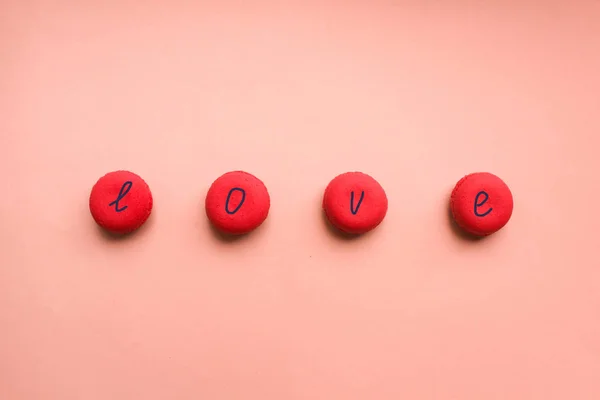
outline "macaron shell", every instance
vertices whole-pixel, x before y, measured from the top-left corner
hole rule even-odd
[[[207,193],[205,204],[206,214],[211,223],[220,231],[227,234],[238,235],[249,233],[263,223],[267,217],[270,209],[270,197],[267,189],[263,182],[253,175],[242,171],[232,171],[223,175],[213,182]]]
[[[326,216],[332,225],[345,233],[354,234],[363,234],[375,228],[382,222],[386,215],[388,207],[388,200],[383,188],[375,179],[368,175],[360,172],[349,172],[336,176],[328,185],[323,196],[323,208]]]
[[[93,218],[98,225],[110,232],[118,234],[126,234],[134,231],[143,225],[150,216],[153,206],[153,198],[149,186],[141,177],[134,173],[127,171],[115,171],[106,174],[98,180],[91,190],[89,201],[89,207]]]
[[[485,172],[471,173],[458,181],[451,195],[450,204],[453,216],[458,226],[467,232],[477,236],[486,236],[496,232],[505,226],[511,218],[513,210],[513,197],[511,191],[504,181],[495,175]]]

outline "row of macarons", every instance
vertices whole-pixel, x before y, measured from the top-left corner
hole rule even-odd
[[[235,235],[247,234],[262,224],[268,216],[271,204],[269,193],[264,183],[254,175],[241,171],[233,171],[224,174],[215,180],[208,190],[205,201],[206,214],[213,226],[224,234]],[[372,176],[359,172],[346,172],[335,177],[325,189],[322,205],[326,217],[334,227],[348,234],[359,235],[375,229],[385,218],[388,208],[388,199],[382,186]],[[505,182],[496,175],[486,172],[479,172],[466,175],[457,182],[450,197],[450,208],[457,225],[470,234],[477,236],[487,236],[499,230],[507,224],[511,217],[513,209],[513,196]],[[98,225],[113,234],[125,234],[133,232],[144,224],[152,212],[153,198],[148,184],[138,175],[132,172],[120,170],[103,175],[92,188],[89,201],[91,215]]]

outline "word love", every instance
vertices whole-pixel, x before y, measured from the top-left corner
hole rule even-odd
[[[205,209],[208,219],[214,228],[225,234],[238,235],[249,233],[264,223],[268,216],[271,204],[270,195],[264,183],[254,175],[241,171],[233,171],[224,174],[215,180],[208,190],[205,200]],[[342,232],[352,235],[362,234],[374,229],[382,223],[388,211],[388,198],[383,188],[372,176],[359,172],[348,172],[337,176],[329,182],[324,192],[322,206],[324,214],[331,225]],[[513,209],[513,200],[510,188],[498,177],[489,173],[472,173],[459,180],[450,197],[450,208],[457,225],[470,234],[478,236],[488,236],[506,225],[511,217]],[[90,211],[98,225],[110,232],[120,234],[129,233],[141,227],[151,214],[153,202],[149,187],[141,177],[129,171],[114,171],[100,178],[93,187],[90,196]]]

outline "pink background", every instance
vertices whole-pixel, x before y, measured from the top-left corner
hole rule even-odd
[[[1,0],[0,19],[0,398],[4,400],[328,399],[558,399],[600,399],[600,272],[598,226],[600,119],[600,1],[407,1],[361,0],[281,1]],[[253,234],[235,241],[224,241],[209,228],[202,206],[208,186],[221,173],[242,168],[262,178],[271,192],[272,208],[267,222]],[[321,193],[331,178],[350,169],[372,174],[386,189],[390,203],[389,215],[377,230],[357,240],[345,240],[326,228],[320,210]],[[515,196],[515,213],[504,230],[482,241],[467,240],[451,227],[447,210],[448,194],[459,177],[473,171],[492,171],[508,182]],[[146,179],[154,193],[155,211],[144,228],[125,240],[112,240],[96,228],[86,205],[91,187],[104,172],[128,168]]]

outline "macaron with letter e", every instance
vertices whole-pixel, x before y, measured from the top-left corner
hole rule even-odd
[[[450,207],[452,215],[458,226],[469,234],[479,237],[491,235],[504,227],[509,221],[513,212],[513,196],[509,187],[502,179],[492,173],[484,172],[476,172],[465,176],[457,182],[450,197]]]

